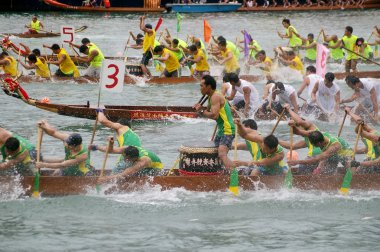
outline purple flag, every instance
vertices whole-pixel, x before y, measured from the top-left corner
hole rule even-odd
[[[249,56],[249,44],[253,41],[251,36],[246,32],[248,31],[244,31],[244,53],[246,60]]]

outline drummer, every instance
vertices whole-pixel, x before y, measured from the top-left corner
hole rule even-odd
[[[265,175],[281,175],[287,172],[288,168],[285,163],[284,160],[285,155],[282,147],[278,143],[278,139],[273,135],[269,135],[264,137],[259,134],[254,130],[249,130],[241,124],[240,119],[235,119],[234,122],[236,123],[238,132],[241,137],[248,141],[255,143],[257,149],[255,154],[256,158],[252,161],[235,161],[233,166],[257,166],[253,170],[250,175],[252,176]]]
[[[201,93],[208,96],[208,106],[204,107],[199,103],[194,105],[195,110],[203,116],[207,118],[215,120],[217,124],[217,132],[216,136],[214,140],[215,145],[218,149],[218,156],[222,161],[226,169],[232,169],[233,165],[232,161],[227,156],[229,150],[232,146],[232,142],[234,138],[235,134],[235,127],[232,116],[231,109],[227,101],[223,95],[216,91],[216,81],[213,77],[209,75],[202,76],[200,87]]]

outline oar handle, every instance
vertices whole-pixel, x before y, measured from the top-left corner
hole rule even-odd
[[[285,112],[286,111],[284,107],[280,115],[279,116],[277,121],[274,127],[271,132],[271,135],[273,135],[277,127]]]
[[[355,160],[355,156],[358,148],[359,137],[360,138],[363,126],[364,123],[361,123],[360,122],[359,127],[355,143],[354,147],[353,156],[353,160]]]
[[[108,142],[107,148],[105,153],[105,157],[103,161],[102,167],[100,173],[100,177],[103,177],[104,175],[105,168],[108,157],[108,156],[110,149],[112,143],[113,145],[113,137],[111,137]]]
[[[96,114],[97,112],[96,118],[93,129],[91,139],[90,144],[93,144],[95,135],[98,122],[99,113],[97,111]]]
[[[345,114],[343,118],[343,120],[340,126],[340,128],[338,133],[338,137],[340,137],[344,124],[347,116],[347,112],[345,112]]]
[[[41,127],[37,126],[37,143],[36,150],[37,154],[36,161],[39,162],[40,162],[41,150],[42,141],[43,135],[43,131]]]
[[[290,160],[292,160],[293,148],[293,144],[294,138],[293,140],[294,133],[294,129],[291,125],[290,130],[290,151],[289,149],[290,155]]]
[[[234,161],[237,161],[237,130],[238,132],[237,128],[237,124],[235,124],[235,132],[234,147]]]

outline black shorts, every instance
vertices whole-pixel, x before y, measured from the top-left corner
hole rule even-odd
[[[70,74],[67,74],[63,73],[59,68],[55,73],[56,76],[61,77],[73,77],[74,75],[74,73]]]
[[[224,135],[220,136],[216,136],[214,140],[214,143],[216,147],[219,147],[221,145],[227,146],[229,150],[230,148],[231,150],[233,140],[235,136],[233,135]]]
[[[143,58],[142,56],[141,64],[147,66],[149,63],[149,61],[152,57],[152,55],[150,51],[146,51],[148,52],[143,53]]]
[[[169,72],[165,69],[163,73],[165,77],[179,77],[178,72],[178,70],[177,70],[170,72]]]

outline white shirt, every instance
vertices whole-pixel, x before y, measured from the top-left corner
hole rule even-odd
[[[239,103],[239,102],[244,100],[244,96],[241,93],[237,92],[234,97],[232,103],[235,104]],[[232,85],[228,82],[224,83],[228,86],[228,88],[225,95],[228,97],[231,95],[232,89]]]
[[[292,107],[293,105],[290,99],[290,97],[293,93],[295,95],[296,101],[298,104],[295,88],[291,86],[286,84],[284,84],[284,88],[285,88],[284,92],[278,93],[276,96],[276,100],[278,96],[279,101],[282,105],[286,103],[290,104]],[[275,87],[274,85],[271,89],[270,94],[272,94],[273,90]]]
[[[363,88],[359,90],[361,98],[370,99],[370,92],[374,87],[377,95],[377,99],[378,103],[380,102],[380,80],[372,78],[361,78],[360,80],[364,87],[365,88]]]
[[[334,82],[333,84],[330,88],[328,87],[324,84],[324,80],[322,80],[317,84],[318,86],[318,90],[316,94],[317,102],[317,103],[325,113],[332,113],[334,112],[335,102],[335,96],[340,90],[340,89]]]
[[[244,91],[243,89],[247,87],[251,90],[250,95],[250,107],[252,108],[256,108],[260,106],[261,104],[259,100],[259,96],[258,92],[254,86],[249,82],[245,80],[240,79],[240,86],[234,86],[234,87],[237,92],[236,94],[241,94],[244,98]]]
[[[307,90],[308,100],[309,102],[311,98],[311,94],[313,90],[316,83],[324,79],[320,76],[316,74],[310,74],[306,77],[309,79],[309,85],[307,85]]]

